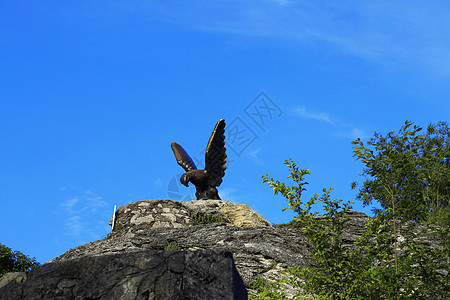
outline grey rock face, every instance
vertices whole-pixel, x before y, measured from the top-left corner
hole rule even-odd
[[[247,292],[244,284],[234,264],[231,252],[227,250],[175,251],[141,250],[124,253],[95,256],[84,256],[76,259],[56,261],[21,275],[21,280],[15,280],[18,276],[13,276],[7,284],[0,288],[0,299],[10,300],[33,299],[142,299],[247,299]]]
[[[232,251],[237,268],[246,283],[254,280],[259,273],[258,269],[269,270],[278,266],[285,268],[290,266],[301,265],[306,266],[307,245],[305,239],[298,230],[268,227],[232,227],[219,223],[194,226],[185,228],[162,228],[148,229],[141,225],[128,232],[122,231],[112,233],[105,239],[92,242],[70,250],[50,262],[55,262],[75,259],[86,256],[106,255],[143,249],[162,250],[171,242],[176,241],[183,250],[228,249]]]

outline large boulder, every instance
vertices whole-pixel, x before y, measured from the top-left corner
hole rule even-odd
[[[36,299],[119,299],[126,300],[153,299],[247,299],[247,292],[244,284],[234,265],[231,251],[224,250],[179,251],[142,250],[95,256],[86,255],[75,259],[54,261],[26,273],[8,274],[1,280],[0,298],[5,300]]]

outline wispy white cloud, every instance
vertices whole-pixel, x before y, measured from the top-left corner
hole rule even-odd
[[[88,189],[87,191],[75,197],[72,197],[60,203],[60,211],[64,214],[65,222],[65,226],[68,234],[76,237],[85,239],[98,238],[98,233],[101,226],[98,225],[98,219],[99,217],[107,219],[107,212],[108,203],[102,197],[97,195]]]
[[[250,157],[256,162],[256,163],[261,164],[261,161],[259,157],[258,158],[258,154],[261,150],[261,148],[257,148],[256,150],[252,151],[249,152]]]
[[[84,207],[83,206],[83,210],[89,210],[93,212],[96,212],[98,208],[103,208],[107,206],[109,204],[102,198],[104,197],[99,196],[88,190],[88,191],[85,192],[85,198],[84,198],[86,203]]]
[[[221,198],[221,199],[229,201],[233,203],[237,204],[241,203],[237,196],[236,195],[236,189],[230,188],[223,188],[219,190],[219,195]]]
[[[323,112],[314,112],[310,111],[304,107],[298,107],[294,109],[295,115],[302,118],[307,119],[319,121],[327,123],[331,125],[334,131],[335,136],[353,140],[358,138],[365,139],[370,136],[366,131],[351,124],[344,122],[340,121],[337,117],[331,117],[329,113]]]
[[[281,6],[285,6],[290,4],[292,2],[289,0],[265,0],[265,2],[273,3]]]
[[[332,124],[333,122],[329,114],[324,112],[313,112],[309,111],[304,107],[297,107],[294,111],[296,114],[302,118],[315,120],[325,122]]]
[[[159,188],[163,186],[163,180],[161,178],[157,178],[154,182],[154,186],[155,188]]]
[[[192,29],[251,36],[276,37],[278,42],[282,39],[299,42],[308,45],[319,45],[335,51],[343,52],[382,64],[395,62],[428,68],[446,75],[450,75],[450,37],[444,29],[450,27],[450,2],[442,0],[432,0],[425,2],[404,0],[394,1],[382,0],[374,2],[338,2],[270,0],[260,1],[217,1],[195,0],[188,3],[178,1],[174,4],[163,4],[159,1],[148,1],[129,4],[121,8],[147,13],[150,19],[182,25]]]
[[[82,220],[81,216],[79,215],[75,215],[68,217],[66,220],[66,225],[69,230],[73,235],[80,236],[83,229]]]
[[[370,137],[370,136],[365,130],[358,128],[353,127],[353,128],[340,131],[335,135],[337,136],[353,140],[356,140],[357,138],[366,139]]]
[[[69,199],[65,201],[60,204],[61,207],[66,210],[71,211],[75,205],[79,202],[79,198],[78,197],[74,197],[74,198]]]

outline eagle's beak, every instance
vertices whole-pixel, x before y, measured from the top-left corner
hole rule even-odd
[[[189,176],[187,174],[183,174],[180,179],[180,182],[187,187],[189,186],[188,184],[189,180]]]

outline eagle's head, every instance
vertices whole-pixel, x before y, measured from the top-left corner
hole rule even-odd
[[[206,170],[193,170],[183,174],[180,179],[180,182],[187,187],[188,187],[188,183],[190,182],[196,186],[196,187],[200,186],[204,186],[208,181],[208,174]]]
[[[188,187],[188,184],[190,180],[190,177],[188,173],[185,173],[181,176],[180,181],[181,183],[187,187]]]

